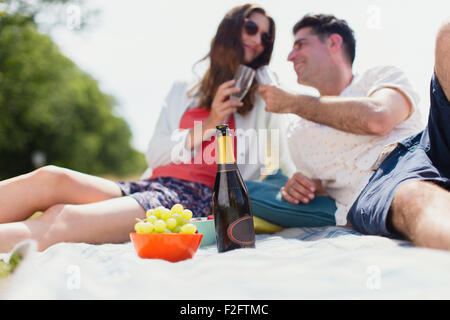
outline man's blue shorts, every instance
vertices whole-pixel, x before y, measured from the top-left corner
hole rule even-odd
[[[427,127],[422,132],[399,143],[396,149],[387,157],[376,171],[349,211],[347,219],[357,231],[366,234],[387,236],[393,238],[402,238],[390,224],[388,215],[390,207],[397,189],[401,184],[409,180],[420,180],[432,182],[450,191],[450,104],[435,74],[431,80],[430,97],[430,113]]]

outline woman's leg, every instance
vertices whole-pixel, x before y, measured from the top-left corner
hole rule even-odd
[[[38,244],[38,249],[41,251],[56,243],[63,242],[84,242],[93,244],[110,243],[121,243],[129,240],[129,232],[133,232],[133,227],[136,222],[136,218],[145,218],[145,210],[139,205],[137,201],[130,197],[118,197],[120,198],[111,199],[94,203],[78,205],[69,205],[61,204],[55,205],[46,210],[42,215],[35,219],[12,223],[0,224],[0,252],[8,252],[18,243],[26,239],[35,239]]]
[[[312,227],[333,226],[336,224],[334,214],[336,210],[335,202],[332,198],[323,196],[318,196],[307,204],[293,204],[283,199],[280,193],[280,189],[285,185],[288,179],[280,170],[276,175],[271,175],[262,181],[246,181],[247,188],[251,199],[253,215],[283,227]]]
[[[54,166],[47,166],[28,173],[8,180],[0,181],[0,223],[4,223],[24,220],[31,216],[35,211],[44,211],[56,204],[83,204],[95,202],[122,196],[121,191],[117,184],[109,180]]]

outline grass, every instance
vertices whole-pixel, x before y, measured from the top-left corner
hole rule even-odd
[[[21,261],[21,257],[19,253],[20,252],[15,251],[11,256],[9,260],[8,261],[0,260],[0,279],[4,278],[10,275]]]

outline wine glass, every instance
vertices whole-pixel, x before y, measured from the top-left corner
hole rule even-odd
[[[239,66],[235,74],[233,79],[236,81],[234,87],[239,87],[241,90],[237,93],[231,94],[230,97],[232,99],[237,99],[240,101],[244,98],[251,86],[253,80],[255,76],[255,70],[251,68],[244,65],[239,65]]]
[[[259,85],[275,85],[279,84],[274,73],[266,66],[261,66],[263,67],[258,68],[255,75],[257,81]]]

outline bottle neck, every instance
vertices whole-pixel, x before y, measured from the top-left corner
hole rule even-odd
[[[221,135],[216,138],[217,139],[218,157],[218,164],[230,164],[235,163],[234,151],[233,147],[232,138],[231,136],[227,134],[228,135]]]

